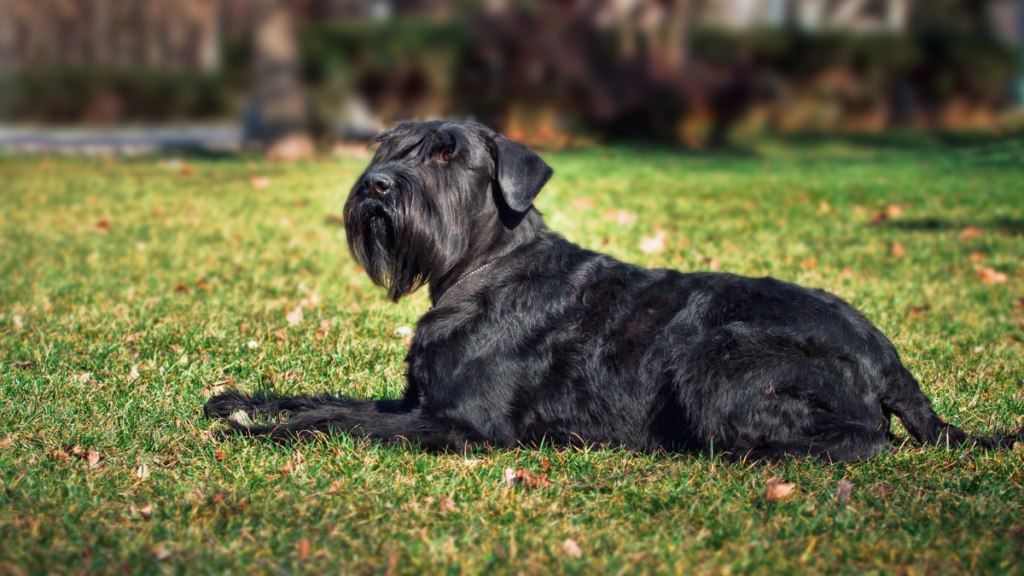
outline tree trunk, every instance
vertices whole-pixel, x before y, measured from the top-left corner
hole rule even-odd
[[[268,159],[291,160],[308,155],[314,150],[308,132],[308,107],[306,95],[300,79],[300,60],[292,16],[286,4],[277,0],[271,0],[264,4],[261,18],[255,30],[256,85],[253,101],[258,127],[258,138],[265,147]]]

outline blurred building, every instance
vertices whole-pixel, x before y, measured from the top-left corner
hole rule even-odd
[[[0,103],[0,112],[8,119],[47,122],[159,121],[172,118],[240,117],[244,102],[252,102],[261,68],[256,30],[268,7],[284,7],[297,28],[291,74],[300,76],[314,131],[360,137],[386,123],[405,118],[473,117],[528,139],[551,142],[571,133],[694,141],[720,141],[734,125],[759,125],[788,130],[875,130],[901,122],[927,127],[985,126],[1024,92],[1021,70],[1024,10],[1017,0],[83,0],[0,0]]]

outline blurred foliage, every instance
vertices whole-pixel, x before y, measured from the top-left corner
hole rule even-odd
[[[152,121],[215,118],[231,114],[240,87],[232,84],[230,75],[185,71],[55,66],[25,68],[10,74],[2,108],[5,115],[24,121],[105,123],[117,121]]]

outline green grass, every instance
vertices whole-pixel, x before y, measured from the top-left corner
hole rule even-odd
[[[344,437],[295,447],[244,439],[214,442],[199,409],[216,383],[230,379],[243,388],[395,397],[402,393],[404,338],[394,330],[414,324],[429,305],[425,292],[392,305],[347,254],[343,231],[333,220],[363,161],[326,159],[283,167],[242,159],[193,159],[191,175],[157,160],[0,159],[0,574],[152,572],[305,573],[868,573],[1024,573],[1024,452],[986,453],[905,447],[863,464],[829,466],[811,462],[735,467],[713,457],[550,448],[443,455],[358,443]],[[573,241],[641,265],[771,276],[836,291],[888,333],[944,418],[982,435],[1024,425],[1024,312],[1015,302],[1024,296],[1024,174],[1014,142],[954,149],[938,144],[899,149],[821,142],[814,146],[764,145],[757,155],[714,156],[622,147],[547,154],[557,174],[538,202],[550,225]],[[505,467],[548,474],[555,487],[508,490],[501,483]],[[773,476],[797,484],[793,494],[773,504],[763,499],[764,483]],[[666,251],[641,253],[640,240],[664,231]],[[836,482],[845,478],[855,484],[848,506],[835,501]],[[1006,282],[984,283],[976,266],[1007,274]],[[870,220],[894,204],[902,212],[874,225]],[[305,300],[303,319],[292,327],[285,317]],[[583,555],[568,555],[562,544],[577,540]],[[254,176],[269,177],[270,187],[253,188]],[[88,450],[101,458],[90,467]]]

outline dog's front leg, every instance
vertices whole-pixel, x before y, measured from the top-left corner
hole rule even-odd
[[[358,437],[389,442],[405,442],[419,445],[428,449],[460,449],[479,442],[480,438],[471,429],[417,409],[411,410],[406,402],[399,400],[381,400],[371,401],[342,399],[329,397],[289,397],[272,399],[246,396],[233,392],[210,398],[206,406],[206,412],[210,417],[223,418],[235,429],[249,435],[265,436],[277,439],[305,438],[337,432],[347,433]],[[291,416],[287,421],[277,424],[253,424],[235,415],[240,411],[251,417],[260,415],[272,417],[287,414]]]

